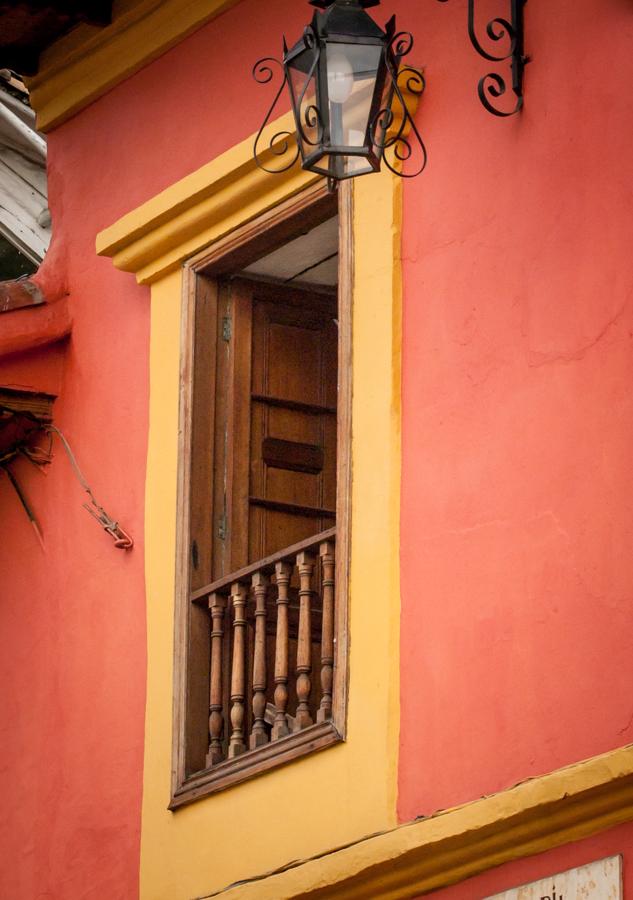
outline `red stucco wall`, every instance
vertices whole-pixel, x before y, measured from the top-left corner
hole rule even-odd
[[[137,880],[145,678],[143,535],[144,472],[147,422],[147,363],[148,313],[146,293],[94,256],[94,234],[116,206],[109,206],[96,132],[92,136],[75,126],[73,139],[64,128],[51,141],[50,192],[56,246],[43,267],[64,272],[74,326],[71,340],[0,360],[0,384],[55,392],[55,423],[66,435],[100,503],[132,533],[137,545],[129,555],[120,551],[82,508],[85,497],[59,444],[45,478],[24,461],[12,466],[41,522],[45,546],[42,550],[5,476],[0,476],[2,535],[0,542],[0,679],[3,701],[0,732],[4,813],[0,827],[0,896],[13,900],[135,897]],[[68,167],[70,140],[81,140],[84,157],[81,167]]]
[[[393,1],[379,7],[379,20],[395,11],[418,40],[411,61],[427,66],[428,88],[417,117],[431,156],[426,174],[405,186],[403,251],[402,702],[399,814],[403,820],[466,800],[633,740],[633,709],[626,690],[633,676],[630,630],[632,499],[630,490],[632,279],[629,260],[631,201],[630,135],[633,16],[629,0],[531,1],[527,7],[526,107],[520,118],[499,122],[482,112],[474,89],[485,67],[467,43],[465,3]],[[60,392],[55,413],[99,499],[136,538],[134,552],[120,552],[81,507],[83,496],[60,449],[46,479],[23,464],[15,466],[44,528],[46,551],[42,552],[7,483],[0,478],[1,516],[0,678],[4,698],[2,792],[6,806],[0,830],[0,895],[16,899],[134,898],[137,892],[145,678],[143,515],[147,414],[148,292],[94,254],[94,234],[146,199],[250,134],[259,124],[270,94],[250,82],[250,65],[259,55],[278,52],[281,32],[293,37],[307,18],[308,4],[246,0],[49,135],[50,194],[56,240],[50,276],[65,281],[74,326],[72,338],[62,346],[0,361],[0,383]],[[551,864],[566,867],[562,850]]]
[[[622,88],[633,76],[633,10],[622,0],[535,3],[526,5],[526,49],[534,61],[527,67],[525,109],[520,117],[501,122],[483,112],[474,93],[477,77],[487,70],[466,41],[463,3],[423,4],[411,20],[420,31],[426,21],[429,88],[420,117],[432,155],[427,173],[405,189],[404,270],[402,540],[402,705],[399,812],[402,820],[457,804],[633,741],[633,708],[628,687],[633,681],[632,587],[633,490],[631,484],[631,448],[633,441],[633,272],[630,253],[633,206],[630,144],[633,100]]]

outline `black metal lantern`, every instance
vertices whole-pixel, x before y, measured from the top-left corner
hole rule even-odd
[[[413,39],[409,33],[396,33],[395,15],[382,30],[365,10],[381,0],[309,0],[323,11],[314,14],[301,39],[288,50],[285,40],[283,62],[268,57],[259,61],[252,72],[259,83],[269,82],[273,76],[272,63],[282,67],[284,79],[255,141],[255,159],[265,171],[282,172],[291,167],[300,154],[303,168],[326,176],[330,183],[380,170],[383,159],[390,170],[407,178],[420,173],[426,163],[426,150],[404,100],[404,89],[413,94],[420,94],[424,87],[422,75],[414,69],[401,66],[401,59],[412,49]],[[276,134],[264,151],[260,146],[263,131],[286,84],[288,85],[297,136],[290,133]],[[396,160],[402,162],[414,155],[410,135],[415,138],[420,157],[414,173],[403,173],[390,162],[384,152],[392,148]],[[278,169],[267,165],[266,153],[286,158],[292,137],[296,140],[296,153]]]

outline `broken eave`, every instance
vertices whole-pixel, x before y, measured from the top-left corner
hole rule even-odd
[[[0,388],[0,464],[18,455],[24,448],[28,448],[32,443],[52,421],[52,411],[55,397],[49,394],[4,388]]]
[[[104,27],[112,21],[112,3],[108,0],[65,0],[61,2],[45,4],[32,0],[24,2],[11,1],[0,4],[0,67],[11,69],[23,75],[34,75],[38,69],[40,54],[57,40],[82,22]]]

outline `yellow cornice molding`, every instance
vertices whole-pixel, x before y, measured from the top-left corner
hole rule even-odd
[[[581,839],[633,819],[633,744],[525,782],[511,789],[366,839],[319,857],[200,898],[220,897],[225,900],[363,900],[369,897],[384,900],[404,900],[446,887],[499,865]]]
[[[208,21],[236,4],[240,0],[125,0],[114,5],[113,23],[103,29],[88,25],[81,25],[49,48],[43,56],[38,74],[29,81],[31,104],[36,111],[38,128],[45,133],[60,124],[145,65],[158,57]]]
[[[245,210],[253,207],[253,215],[258,214],[319,180],[319,176],[303,171],[297,164],[285,173],[273,175],[259,168],[253,158],[254,137],[250,137],[209,163],[174,184],[97,235],[96,246],[98,254],[111,257],[116,268],[135,273],[140,284],[151,284],[176,268],[187,258],[248,220]],[[282,134],[293,131],[293,116],[289,113],[268,126],[263,135],[263,147],[274,137],[274,146],[279,147],[286,141]]]
[[[255,215],[317,182],[321,176],[302,170],[298,162],[286,172],[271,174],[258,166],[253,157],[254,134],[199,169],[175,183],[98,234],[96,241],[97,254],[112,258],[114,265],[121,270],[135,273],[140,284],[150,284],[177,268],[187,258],[248,220],[247,209],[252,208]],[[296,147],[293,113],[289,112],[267,125],[262,133],[259,146],[269,148],[264,161],[278,169]],[[411,117],[415,114],[420,96],[404,86],[403,91]],[[397,131],[400,126],[401,118],[397,111],[391,129]],[[279,153],[284,146],[289,147],[288,156]]]

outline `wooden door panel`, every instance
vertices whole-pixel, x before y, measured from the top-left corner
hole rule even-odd
[[[322,401],[325,406],[336,409],[338,392],[338,327],[337,320],[329,316],[325,325],[322,342],[323,350],[321,371]]]
[[[307,516],[286,513],[280,511],[251,507],[251,514],[249,524],[249,551],[255,561],[276,552],[280,549],[303,540],[334,524],[333,520],[329,519],[325,525],[321,524],[323,520]]]
[[[269,321],[263,326],[267,328],[265,347],[266,357],[266,381],[267,393],[288,400],[304,403],[320,403],[322,390],[318,378],[313,375],[320,372],[321,364],[321,331],[300,325],[281,324]]]
[[[307,506],[316,508],[321,507],[320,486],[320,480],[317,476],[305,473],[293,472],[292,477],[288,477],[288,473],[283,470],[267,467],[266,480],[266,496],[274,500],[303,507]]]
[[[277,495],[276,491],[283,483],[293,484],[293,478],[286,478],[283,473],[294,470],[296,474],[306,474],[305,469],[313,468],[312,475],[319,475],[324,470],[326,462],[323,441],[323,427],[318,417],[293,410],[270,408],[258,401],[253,401],[251,424],[251,495],[267,497],[267,488],[273,491],[271,497],[281,500],[287,499],[292,502],[291,498]],[[317,479],[314,487],[310,494],[310,480],[297,478],[296,482],[306,490],[304,505],[321,505]],[[282,441],[288,445],[284,454],[283,447],[270,448],[270,440]],[[317,456],[321,457],[319,471],[314,471],[317,467]],[[310,454],[308,448],[314,448],[320,452]],[[331,461],[328,457],[327,464],[331,468]]]
[[[336,488],[336,429],[337,351],[336,303],[333,298],[302,291],[238,279],[226,281],[221,288],[221,320],[218,325],[218,411],[224,421],[216,428],[215,504],[218,539],[213,561],[216,577],[275,552],[335,524]]]
[[[300,410],[284,409],[277,407],[269,407],[267,411],[267,432],[270,436],[291,441],[304,442],[310,444],[318,444],[321,436],[321,422],[322,416],[307,413]]]
[[[253,356],[252,365],[251,496],[269,505],[253,519],[256,523],[249,530],[251,560],[257,559],[259,553],[272,553],[334,524],[336,488],[336,440],[337,330],[333,320],[331,302],[304,292],[255,286],[253,290]],[[274,398],[274,404],[262,398]],[[322,515],[324,509],[333,515]]]
[[[192,464],[190,474],[190,536],[191,588],[195,589],[209,583],[212,577],[212,558],[213,528],[211,514],[213,503],[213,473],[212,466],[215,455],[214,443],[216,407],[216,369],[213,365],[217,340],[217,318],[218,296],[217,283],[210,279],[200,278],[195,281],[196,298],[195,307],[195,321],[196,342],[192,376],[196,388],[192,397],[191,418],[192,422],[191,453]]]
[[[336,415],[328,415],[323,417],[322,426],[322,444],[327,462],[323,469],[321,484],[321,507],[336,511],[336,469],[337,447],[337,424]]]

